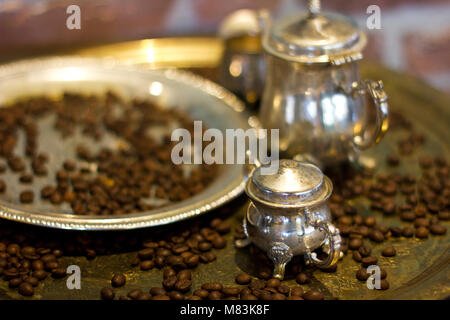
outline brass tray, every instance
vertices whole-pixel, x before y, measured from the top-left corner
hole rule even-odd
[[[60,57],[35,59],[0,66],[0,105],[5,105],[17,98],[36,95],[57,96],[66,91],[87,94],[103,94],[111,90],[126,99],[139,98],[150,100],[166,108],[176,106],[195,119],[203,121],[204,126],[218,129],[224,132],[229,128],[249,128],[243,103],[232,94],[218,85],[197,75],[173,69],[156,70],[123,65],[109,59],[99,59]],[[68,206],[52,206],[37,197],[33,204],[27,205],[20,204],[17,196],[23,188],[17,181],[17,177],[11,171],[2,176],[9,184],[7,192],[0,196],[0,217],[25,223],[48,227],[77,230],[116,230],[140,228],[171,223],[201,214],[220,206],[239,195],[243,190],[243,165],[218,165],[218,176],[202,192],[188,199],[146,212],[105,217],[75,215]],[[40,121],[41,143],[42,152],[50,153],[49,176],[53,176],[64,159],[73,156],[74,145],[84,138],[79,135],[70,141],[61,141],[52,131],[52,121]],[[100,143],[112,148],[118,148],[121,142],[112,135]],[[37,178],[33,185],[34,191],[38,194],[48,177]],[[151,86],[158,83],[158,92],[152,92]]]
[[[380,266],[387,270],[390,289],[385,291],[369,290],[364,283],[357,280],[355,274],[359,267],[349,253],[338,264],[337,273],[326,273],[316,270],[310,273],[312,282],[303,288],[314,287],[322,291],[328,299],[442,299],[450,297],[450,234],[443,236],[434,236],[425,240],[400,238],[391,240],[380,245],[371,244],[375,255],[380,256],[381,249],[390,244],[397,248],[397,256],[393,258],[380,257]],[[382,79],[389,94],[391,110],[401,112],[413,123],[419,132],[426,133],[428,139],[426,145],[417,152],[414,157],[429,153],[450,156],[450,132],[448,128],[450,121],[450,100],[449,96],[428,86],[421,81],[406,75],[391,71],[375,64],[362,63],[363,76],[367,78]],[[98,257],[90,262],[85,257],[66,257],[61,262],[80,266],[82,273],[82,290],[67,290],[65,280],[44,281],[35,292],[34,299],[98,299],[100,288],[110,285],[110,280],[114,272],[124,272],[127,276],[127,286],[115,290],[118,297],[133,289],[147,290],[152,286],[161,286],[162,271],[157,269],[144,272],[129,266],[137,253],[130,252]],[[141,64],[146,62],[147,43],[152,43],[152,64],[157,67],[161,66],[155,58],[169,46],[173,52],[179,52],[179,56],[174,55],[173,61],[161,63],[162,67],[170,63],[180,67],[203,68],[200,72],[214,77],[223,47],[221,41],[214,38],[191,39],[162,39],[141,41],[90,49],[76,50],[76,54],[91,56],[124,56],[131,63],[135,57]],[[252,257],[247,249],[236,249],[233,244],[233,237],[230,233],[226,238],[228,242],[225,249],[215,251],[218,260],[205,265],[199,265],[193,275],[193,290],[197,289],[202,283],[210,281],[220,281],[227,285],[235,285],[233,277],[242,271],[254,274]],[[396,142],[403,134],[399,131],[389,131],[381,144],[363,155],[368,159],[375,161],[382,169],[386,169],[385,156],[396,149]],[[244,195],[226,205],[231,212],[227,219],[235,226],[240,223],[248,205]],[[361,210],[362,216],[375,215],[378,221],[391,225],[401,224],[397,217],[384,217],[381,213],[370,212],[366,203],[355,203]],[[7,289],[7,282],[0,282],[0,298],[9,299],[23,299],[15,290]],[[415,160],[405,161],[405,167],[401,169],[417,174],[419,170]],[[197,49],[203,52],[204,59],[200,64],[190,63],[190,57],[200,54]],[[286,279],[286,285],[295,285],[294,279]],[[450,224],[442,222],[448,229]]]

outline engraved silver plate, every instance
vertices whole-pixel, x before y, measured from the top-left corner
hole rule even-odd
[[[91,94],[103,94],[109,89],[126,99],[143,98],[168,108],[175,106],[197,120],[202,120],[204,126],[221,130],[237,128],[249,129],[243,103],[227,90],[212,82],[194,74],[173,69],[151,70],[143,66],[134,66],[124,65],[112,60],[79,58],[75,57],[53,57],[42,59],[34,59],[0,66],[0,107],[18,98],[35,95],[57,96],[64,91]],[[134,214],[107,216],[80,216],[72,214],[70,208],[53,206],[39,200],[39,189],[45,181],[39,179],[47,179],[58,169],[56,164],[64,154],[64,144],[45,142],[41,142],[45,151],[51,153],[48,177],[34,179],[33,186],[36,195],[34,204],[24,205],[19,203],[17,195],[0,195],[0,217],[25,223],[55,228],[83,230],[115,230],[140,228],[167,224],[199,215],[215,208],[238,196],[244,188],[243,165],[219,165],[219,172],[215,180],[200,193],[186,200],[149,211]],[[17,183],[18,175],[12,177],[13,173],[7,173],[2,176],[12,190],[26,189]]]

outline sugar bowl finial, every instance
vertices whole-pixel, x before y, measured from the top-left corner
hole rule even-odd
[[[247,239],[235,241],[238,248],[253,243],[266,252],[274,264],[274,277],[283,279],[286,264],[296,255],[304,254],[307,261],[320,267],[328,267],[334,265],[340,257],[341,238],[338,229],[331,224],[330,212],[326,202],[332,191],[332,184],[328,177],[324,176],[320,169],[313,164],[291,160],[279,160],[278,171],[273,174],[262,175],[261,167],[257,167],[250,172],[250,176],[246,183],[245,191],[251,200],[243,225]],[[329,255],[321,261],[313,251],[320,247]]]

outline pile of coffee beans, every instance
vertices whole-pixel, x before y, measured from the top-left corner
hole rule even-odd
[[[80,215],[113,215],[140,212],[184,200],[202,191],[215,178],[217,169],[215,165],[204,165],[192,166],[188,171],[185,166],[173,164],[171,160],[172,147],[176,142],[171,142],[171,128],[185,128],[193,133],[193,122],[189,117],[173,108],[165,109],[146,101],[135,100],[126,102],[110,92],[105,97],[97,96],[87,96],[65,93],[61,99],[55,100],[43,97],[35,97],[16,102],[7,108],[0,108],[0,154],[11,171],[17,173],[17,178],[24,189],[17,195],[20,202],[26,204],[34,203],[38,197],[56,206],[66,203],[70,205],[74,213]],[[53,177],[48,175],[54,165],[54,155],[51,150],[40,150],[40,127],[38,123],[47,118],[54,119],[54,134],[60,136],[61,142],[72,137],[78,142],[77,133],[80,132],[84,142],[73,146],[77,159],[65,159]],[[35,194],[32,187],[34,176],[48,176],[47,185],[41,188],[40,194]],[[118,147],[102,146],[102,138],[107,135],[113,136],[115,140],[120,142]],[[8,188],[7,181],[0,179],[0,194],[7,192]],[[25,137],[25,147],[22,151],[19,144],[19,136],[22,132]],[[8,169],[5,165],[1,164],[0,175]],[[151,134],[157,130],[166,129],[162,134]]]

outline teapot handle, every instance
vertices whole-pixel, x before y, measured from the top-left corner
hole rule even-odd
[[[341,246],[342,240],[338,229],[333,225],[327,222],[320,220],[309,223],[314,227],[326,233],[326,241],[328,242],[325,249],[329,255],[323,260],[317,259],[317,253],[311,252],[309,248],[307,248],[306,257],[306,261],[319,267],[320,268],[325,268],[335,265],[340,258],[342,254],[341,250]]]
[[[359,150],[364,150],[378,143],[382,138],[388,129],[389,125],[388,120],[389,110],[387,101],[388,97],[383,88],[383,84],[381,80],[377,81],[371,80],[362,80],[353,84],[353,92],[363,96],[369,92],[372,99],[376,114],[375,127],[375,133],[370,137],[364,137],[364,132],[360,132],[355,135],[353,139],[353,145]]]

